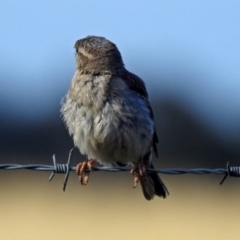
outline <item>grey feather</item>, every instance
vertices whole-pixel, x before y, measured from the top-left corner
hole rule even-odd
[[[62,102],[61,112],[69,133],[73,138],[74,143],[79,149],[81,153],[87,155],[89,159],[95,159],[103,164],[112,164],[120,162],[123,164],[138,164],[145,156],[149,156],[145,159],[146,165],[151,164],[151,154],[152,148],[157,156],[156,144],[158,141],[154,122],[152,109],[148,97],[144,82],[137,76],[126,70],[123,63],[121,55],[115,44],[102,37],[91,36],[78,40],[75,45],[76,51],[76,71],[71,83],[69,91]],[[140,179],[144,195],[149,200],[155,195],[166,197],[167,190],[163,183],[154,175],[149,175],[146,180]],[[164,193],[159,190],[159,183],[163,187]]]

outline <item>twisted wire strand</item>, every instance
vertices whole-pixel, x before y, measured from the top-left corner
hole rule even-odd
[[[204,168],[200,168],[186,169],[178,168],[158,169],[154,169],[148,168],[146,169],[148,173],[153,173],[151,172],[157,173],[173,175],[188,174],[224,174],[228,173],[228,170],[223,168],[210,169]],[[66,164],[57,164],[57,169],[56,171],[55,166],[51,165],[31,164],[24,165],[14,164],[0,164],[0,169],[3,170],[18,170],[23,169],[41,171],[53,171],[56,173],[66,173]],[[130,171],[132,169],[128,167],[120,167],[116,166],[112,167],[108,166],[100,167],[94,167],[93,165],[92,169],[93,173],[95,171],[116,172]],[[69,167],[69,171],[76,171],[76,167]]]
[[[16,170],[23,169],[41,171],[50,171],[52,172],[48,180],[51,181],[56,173],[65,174],[63,185],[63,191],[65,191],[70,171],[76,171],[76,167],[69,166],[72,158],[72,153],[73,149],[71,149],[69,153],[68,159],[66,164],[59,164],[57,163],[55,155],[53,155],[53,165],[31,164],[24,165],[18,164],[0,164],[0,170]],[[173,175],[188,174],[224,174],[224,176],[220,183],[221,186],[228,176],[233,177],[240,177],[240,166],[231,166],[228,162],[226,168],[222,168],[210,169],[204,168],[182,169],[178,168],[158,169],[147,168],[146,171],[149,173],[157,173]],[[95,167],[93,165],[92,169],[93,173],[94,171],[117,172],[129,171],[132,170],[128,167],[111,166]],[[87,168],[85,172],[89,171]]]

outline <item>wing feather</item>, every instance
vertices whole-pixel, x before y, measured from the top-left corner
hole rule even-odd
[[[149,108],[150,114],[151,119],[154,121],[153,111],[152,110],[151,105],[148,99],[148,94],[145,85],[144,81],[141,78],[134,74],[128,71],[126,71],[126,73],[122,77],[125,82],[131,90],[136,92],[137,93],[143,98],[146,103],[147,107]],[[156,131],[155,122],[154,125],[154,131],[153,135],[152,144],[155,156],[158,157],[157,145],[158,141],[158,137]]]

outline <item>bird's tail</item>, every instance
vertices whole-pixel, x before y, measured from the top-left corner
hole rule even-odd
[[[142,177],[140,177],[140,182],[144,197],[148,200],[151,200],[156,195],[160,197],[166,198],[169,193],[165,185],[162,181],[157,173],[146,173],[146,175]],[[151,163],[151,168],[155,168],[154,167]]]

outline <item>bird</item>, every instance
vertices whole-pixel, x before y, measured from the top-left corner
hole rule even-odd
[[[73,139],[74,145],[79,149],[81,154],[86,155],[88,160],[77,164],[76,171],[83,186],[88,184],[89,178],[89,173],[92,169],[92,166],[97,162],[106,166],[126,166],[131,165],[131,173],[134,178],[134,189],[140,181],[140,185],[144,196],[147,200],[153,199],[155,195],[159,197],[166,198],[169,193],[165,185],[156,172],[147,173],[146,168],[154,168],[152,161],[152,152],[158,157],[157,147],[158,139],[153,113],[148,97],[148,93],[144,81],[139,77],[125,68],[121,54],[116,45],[104,37],[91,35],[84,38],[77,40],[74,46],[76,53],[76,69],[70,85],[69,90],[63,99],[61,105],[61,114],[70,135]]]

